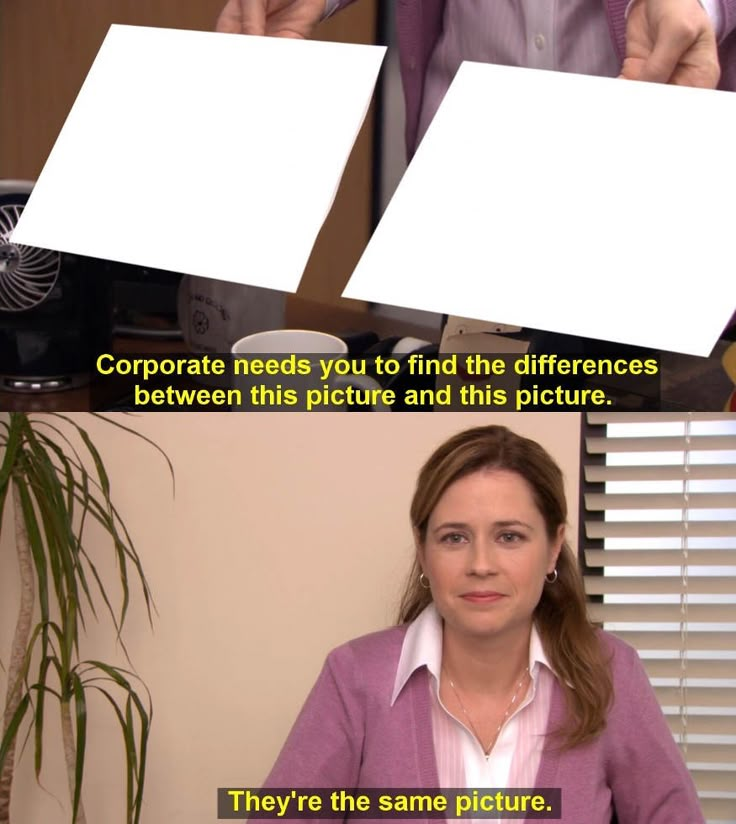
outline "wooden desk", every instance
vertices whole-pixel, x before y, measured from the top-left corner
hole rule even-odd
[[[374,314],[369,309],[355,308],[348,300],[336,306],[323,304],[292,295],[287,301],[286,324],[288,328],[309,329],[340,335],[357,332],[373,331],[381,338],[396,336],[411,336],[435,343],[439,342],[440,330],[395,320]],[[55,411],[90,411],[90,387],[84,387],[79,389],[35,394],[0,391],[0,411],[50,412]],[[114,354],[181,354],[187,351],[184,342],[166,342],[137,338],[119,338],[114,341]]]

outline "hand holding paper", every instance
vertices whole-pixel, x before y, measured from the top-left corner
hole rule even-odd
[[[628,16],[626,36],[626,54],[621,73],[622,77],[638,80],[714,89],[718,83],[720,71],[715,33],[709,16],[697,0],[635,0]]]

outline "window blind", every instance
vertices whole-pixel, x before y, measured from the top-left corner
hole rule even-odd
[[[672,731],[695,781],[707,821],[736,823],[736,415],[714,413],[587,413],[583,455],[585,538],[582,549],[591,618],[638,649]]]

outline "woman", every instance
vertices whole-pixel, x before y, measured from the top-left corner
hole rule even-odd
[[[566,509],[562,473],[541,445],[496,425],[463,431],[439,447],[421,470],[410,511],[417,556],[400,612],[400,626],[348,642],[331,653],[267,781],[268,787],[376,788],[561,787],[562,821],[601,824],[617,818],[619,824],[695,824],[703,821],[695,790],[635,650],[610,635],[592,627],[587,618],[583,588],[575,557],[565,540]]]

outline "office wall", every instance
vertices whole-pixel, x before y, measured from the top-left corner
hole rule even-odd
[[[149,436],[168,453],[177,471],[175,496],[164,462],[153,449],[86,415],[74,415],[99,444],[111,476],[115,500],[128,523],[152,586],[158,611],[152,632],[148,627],[140,593],[135,593],[125,637],[134,665],[150,687],[155,706],[143,824],[202,824],[216,821],[216,787],[257,785],[267,773],[329,649],[350,638],[392,624],[399,594],[413,554],[407,511],[418,469],[434,447],[451,434],[474,424],[503,423],[542,442],[560,463],[567,479],[571,524],[577,524],[579,414],[343,414],[185,415],[147,414],[114,418]],[[100,701],[90,707],[89,755],[85,789],[88,822],[123,823],[122,749],[113,716]],[[42,792],[34,783],[31,749],[23,755],[14,789],[13,822],[66,824],[70,817],[56,721],[50,714]],[[0,659],[6,663],[18,597],[18,584],[10,521],[6,519],[0,539]],[[82,654],[125,666],[125,659],[112,634],[91,622]],[[114,561],[108,546],[90,535],[90,546],[106,575],[115,576]],[[0,695],[5,693],[4,672],[0,670]]]

